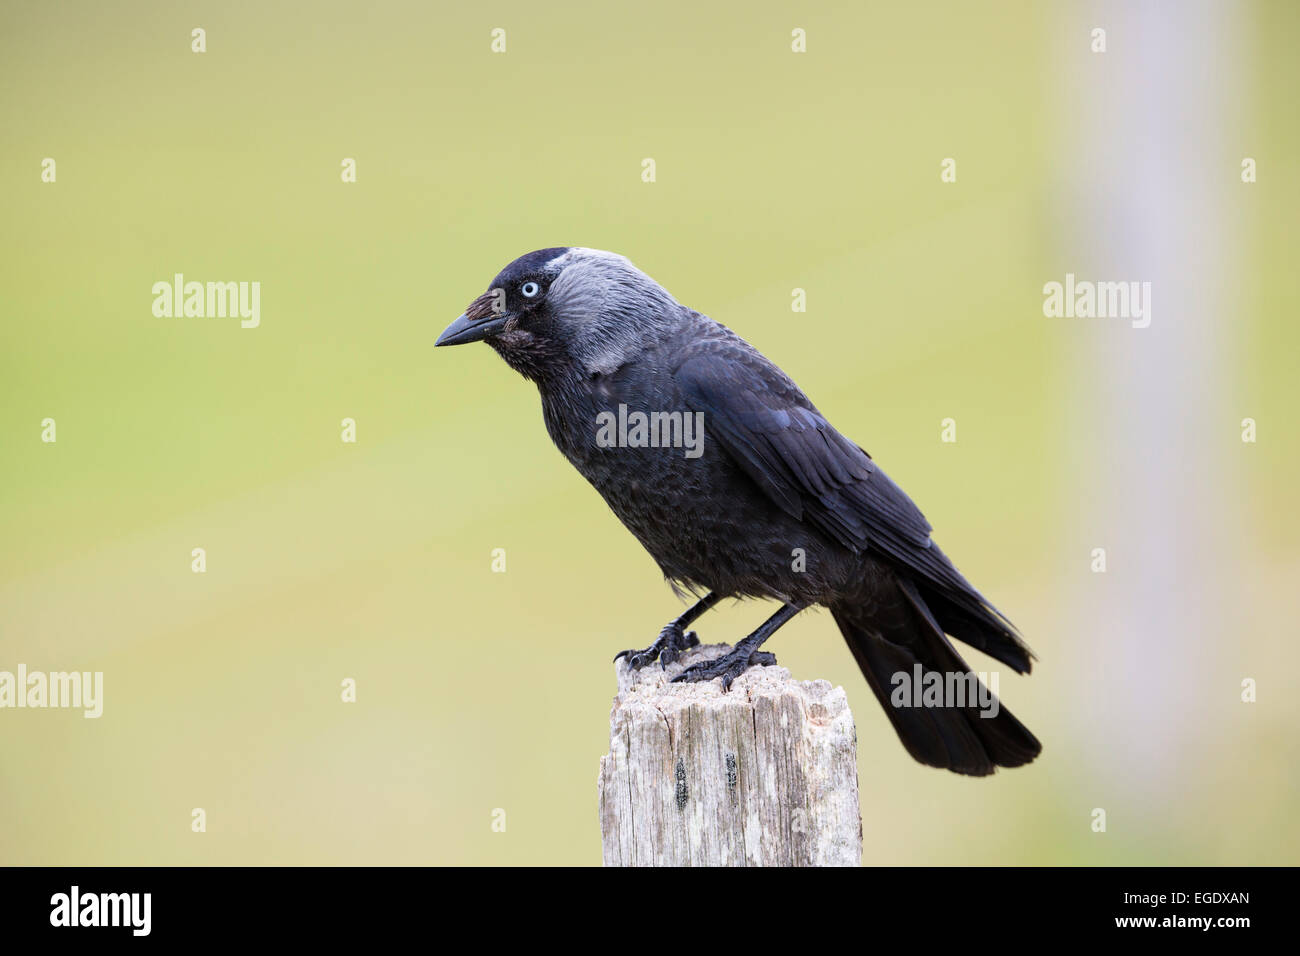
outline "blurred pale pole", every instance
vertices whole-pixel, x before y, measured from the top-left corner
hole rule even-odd
[[[1250,13],[1244,6],[1211,2],[1124,3],[1070,7],[1060,40],[1061,141],[1053,262],[1080,280],[1151,282],[1151,323],[1143,329],[1122,318],[1062,318],[1059,339],[1072,352],[1065,425],[1075,514],[1066,565],[1071,599],[1063,605],[1063,637],[1078,668],[1074,719],[1088,773],[1107,772],[1140,797],[1167,796],[1194,775],[1199,741],[1212,730],[1213,712],[1232,699],[1236,679],[1217,666],[1221,652],[1235,640],[1230,603],[1238,572],[1232,531],[1240,501],[1223,450],[1234,437],[1235,410],[1225,407],[1234,345],[1234,211],[1223,201],[1228,185],[1238,181],[1240,156],[1250,153],[1233,139],[1233,115],[1240,110],[1239,18]],[[1093,574],[1091,549],[1105,547],[1107,571]],[[1106,53],[1092,52],[1094,28],[1106,30]]]

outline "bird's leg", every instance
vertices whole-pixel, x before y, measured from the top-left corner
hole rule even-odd
[[[624,656],[628,656],[628,667],[635,671],[659,659],[665,667],[678,659],[682,651],[699,644],[699,639],[694,632],[685,633],[685,628],[718,602],[720,596],[715,593],[709,593],[663,628],[655,642],[650,647],[639,651],[632,649],[622,651],[614,657],[615,661]]]
[[[674,682],[699,682],[721,677],[723,691],[728,690],[735,679],[751,666],[772,665],[776,663],[775,655],[757,650],[759,646],[778,629],[796,615],[803,608],[792,604],[786,604],[752,633],[737,643],[732,651],[712,660],[694,664],[674,678]]]

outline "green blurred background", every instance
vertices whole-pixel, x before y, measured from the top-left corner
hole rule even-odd
[[[1032,767],[974,781],[916,766],[899,745],[826,613],[802,615],[772,645],[794,675],[844,684],[857,720],[867,863],[1297,863],[1300,780],[1295,398],[1297,213],[1297,5],[1087,4],[497,4],[9,3],[0,8],[0,466],[0,669],[104,671],[104,717],[88,721],[75,711],[0,710],[0,864],[599,863],[595,776],[606,747],[615,650],[648,643],[680,606],[645,553],[547,440],[534,390],[483,347],[433,352],[433,338],[513,257],[540,246],[583,245],[621,251],[687,303],[732,327],[776,361],[919,502],[955,561],[1021,627],[1041,659],[1031,678],[1003,674],[1000,696],[1046,743]],[[1181,277],[1178,296],[1157,281],[1153,328],[1043,317],[1041,286],[1070,272],[1107,280]],[[151,285],[178,272],[196,280],[261,281],[261,322],[153,318]],[[700,622],[705,641],[733,641],[772,611],[740,603]],[[1179,435],[1167,448],[1122,423],[1142,420],[1149,368],[1170,372],[1154,433]],[[1175,182],[1171,217],[1121,215],[1149,183]],[[1150,89],[1221,93],[1172,116],[1145,101]],[[1158,266],[1111,243],[1141,231],[1144,249],[1168,250],[1161,229],[1180,243]],[[1091,548],[1111,545],[1109,572],[1090,572]],[[1259,183],[1240,183],[1241,156],[1258,159]],[[1091,27],[1109,27],[1106,54],[1089,50]],[[1259,681],[1258,703],[1239,701],[1242,678]],[[491,28],[507,29],[507,53],[489,52]],[[1239,441],[1245,416],[1259,422],[1258,444]],[[790,52],[792,28],[807,29],[808,53]],[[490,573],[491,549],[506,548],[508,572]],[[340,182],[342,158],[357,159],[358,182]],[[939,182],[944,157],[957,159],[958,182]],[[792,288],[807,289],[808,312],[791,313]],[[1113,546],[1126,539],[1145,548],[1142,564]],[[939,442],[945,417],[958,421],[958,443]],[[207,30],[207,53],[190,52],[192,28]],[[57,183],[40,182],[42,158],[57,160]],[[340,703],[343,678],[357,680],[358,702]],[[57,444],[40,441],[43,418],[57,419]],[[190,832],[193,807],[207,810],[207,833]],[[339,440],[344,417],[357,420],[357,444]],[[207,549],[207,573],[190,572],[194,547]],[[657,182],[641,182],[642,158],[657,160]],[[1095,807],[1108,810],[1107,833],[1090,829]],[[1179,44],[1209,35],[1212,55]],[[1178,573],[1149,576],[1164,554]],[[1210,363],[1182,365],[1185,344]]]

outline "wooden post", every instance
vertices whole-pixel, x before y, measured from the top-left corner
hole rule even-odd
[[[751,668],[724,695],[718,682],[669,683],[687,665],[731,650],[723,644],[693,648],[666,670],[656,664],[629,672],[624,658],[615,663],[619,689],[611,711],[610,752],[600,760],[599,801],[605,866],[861,865],[861,837],[857,780],[855,728],[844,691],[824,681],[794,681],[783,666]]]

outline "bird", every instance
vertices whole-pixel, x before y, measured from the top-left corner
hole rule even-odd
[[[509,263],[435,341],[438,348],[482,341],[539,390],[545,426],[552,441],[654,559],[670,586],[696,602],[664,627],[648,648],[619,652],[631,669],[675,664],[700,638],[687,628],[722,599],[745,598],[779,601],[780,609],[721,656],[686,667],[674,681],[719,681],[724,693],[745,670],[777,662],[761,645],[799,612],[815,606],[827,608],[908,754],[922,764],[976,777],[1027,764],[1041,752],[1041,743],[989,691],[959,655],[950,636],[1025,675],[1036,657],[1014,626],[966,580],[931,537],[932,527],[915,504],[860,446],[840,433],[781,369],[726,326],[684,305],[623,255],[585,247],[551,247],[527,253]],[[922,697],[920,686],[942,691]]]

